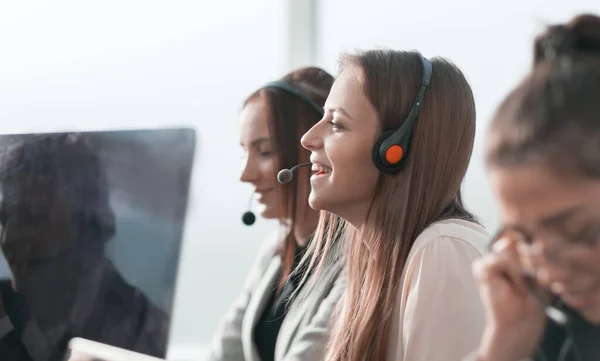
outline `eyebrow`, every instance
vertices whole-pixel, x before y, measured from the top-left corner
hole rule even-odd
[[[537,227],[556,230],[560,232],[564,231],[562,229],[569,219],[578,214],[582,211],[592,206],[592,204],[582,204],[574,206],[559,211],[549,216],[543,218],[537,222]],[[494,237],[496,237],[508,231],[514,231],[521,234],[526,238],[531,239],[532,235],[531,231],[522,225],[517,223],[509,223],[501,227],[500,231],[498,231]]]
[[[338,112],[350,119],[354,118],[347,112],[347,111],[340,107],[341,108],[326,108],[327,111],[336,112]]]
[[[269,138],[267,137],[261,137],[254,140],[250,143],[250,147],[254,147],[264,142],[269,141]],[[245,145],[241,144],[239,144],[243,147]]]
[[[574,206],[560,211],[544,218],[540,220],[540,224],[545,227],[551,227],[564,222],[578,213],[586,207],[586,205],[577,205],[579,206]]]

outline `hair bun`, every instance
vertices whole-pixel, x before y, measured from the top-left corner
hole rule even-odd
[[[600,17],[590,14],[582,14],[572,19],[569,23],[550,26],[546,32],[535,39],[534,62],[537,63],[546,60],[553,59],[560,56],[572,56],[581,55],[592,56],[600,58]]]

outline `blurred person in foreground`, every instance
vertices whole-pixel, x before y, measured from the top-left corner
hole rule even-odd
[[[469,359],[483,361],[517,361],[529,359],[539,361],[600,360],[600,18],[592,15],[581,15],[564,24],[552,26],[535,40],[533,69],[500,106],[493,120],[487,143],[487,163],[493,187],[499,203],[503,227],[493,241],[492,252],[474,264],[486,313],[486,329],[479,348]]]

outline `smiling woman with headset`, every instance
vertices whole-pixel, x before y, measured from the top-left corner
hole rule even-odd
[[[310,206],[340,216],[348,222],[348,233],[342,236],[348,284],[337,314],[326,361],[405,361],[460,360],[477,345],[485,323],[475,280],[470,271],[471,263],[481,255],[488,235],[461,203],[460,187],[469,163],[475,136],[475,105],[471,89],[460,70],[447,60],[436,58],[430,61],[417,52],[376,50],[343,57],[341,71],[326,102],[324,118],[301,138],[303,146],[310,151],[314,174],[311,178]],[[323,262],[335,242],[321,234],[324,227],[320,226],[305,261],[318,273],[325,269]]]
[[[309,290],[300,290],[297,286],[303,273],[294,271],[317,226],[319,214],[308,206],[309,183],[310,171],[304,167],[282,185],[276,180],[279,169],[308,161],[309,153],[300,144],[300,137],[322,118],[323,105],[333,83],[333,77],[319,68],[309,67],[294,71],[278,81],[266,84],[247,98],[241,113],[241,143],[245,156],[241,180],[254,186],[262,217],[280,220],[282,232],[265,242],[250,273],[240,296],[226,316],[213,342],[208,361],[294,361],[298,360],[321,361],[329,330],[329,317],[343,290],[343,278],[338,277],[342,268],[336,257],[330,257],[327,263],[327,271],[316,281],[320,286]],[[249,211],[244,214],[243,222],[248,225],[255,223],[254,214]],[[302,298],[292,297],[298,293]]]
[[[530,358],[539,361],[577,361],[600,360],[600,17],[589,15],[574,17],[569,23],[552,26],[534,42],[534,68],[500,105],[493,119],[487,141],[486,160],[492,185],[498,201],[503,227],[494,239],[492,252],[475,264],[474,271],[481,285],[481,293],[487,317],[487,326],[479,350],[469,359],[483,361],[520,361]]]

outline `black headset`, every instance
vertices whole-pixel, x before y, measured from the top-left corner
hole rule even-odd
[[[392,174],[398,173],[403,168],[406,159],[410,150],[412,130],[413,123],[418,116],[424,95],[430,83],[432,74],[432,63],[426,58],[419,54],[423,68],[423,76],[420,89],[406,119],[398,129],[384,132],[380,137],[373,148],[372,155],[373,161],[378,169],[383,173]]]
[[[297,97],[301,99],[315,109],[321,117],[324,115],[324,109],[319,105],[312,99],[301,91],[295,87],[283,81],[275,81],[267,83],[260,89],[272,88],[280,90]],[[248,211],[243,214],[242,219],[243,223],[248,226],[253,225],[256,219],[256,217],[251,210],[252,200],[253,198],[251,197],[249,202]]]
[[[296,96],[300,98],[308,104],[318,112],[322,117],[324,114],[324,109],[319,105],[312,99],[301,91],[295,87],[285,82],[281,81],[274,81],[264,85],[263,88],[275,88]]]

